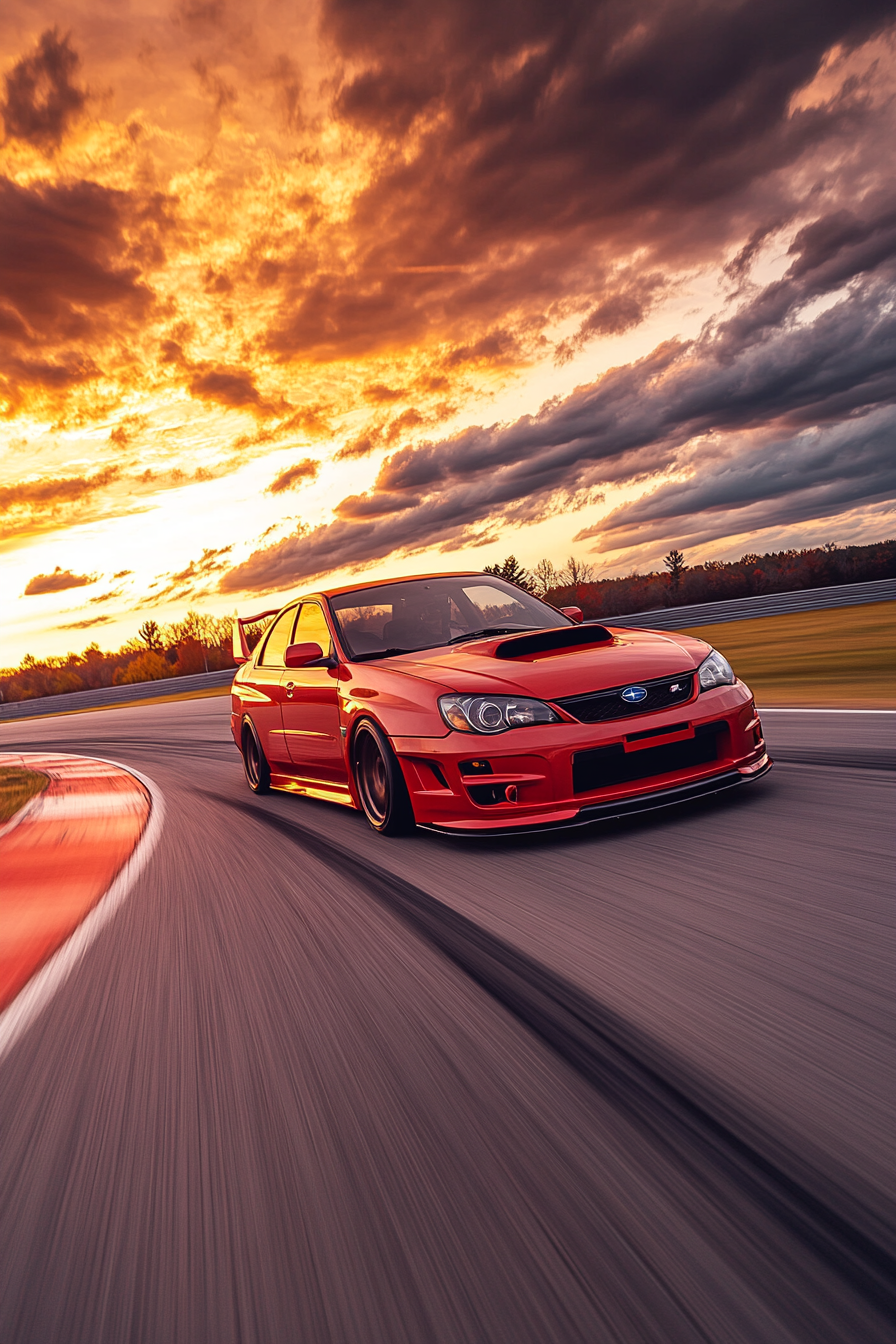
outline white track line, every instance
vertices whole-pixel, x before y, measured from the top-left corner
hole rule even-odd
[[[164,818],[163,794],[155,783],[134,769],[103,758],[83,758],[114,765],[138,780],[149,793],[151,806],[148,820],[134,850],[106,892],[69,937],[27,983],[12,1002],[0,1015],[0,1060],[5,1055],[43,1010],[78,964],[88,948],[124,901],[150,858],[161,834]]]

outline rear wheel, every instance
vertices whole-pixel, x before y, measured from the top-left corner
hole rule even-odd
[[[271,783],[270,770],[253,724],[249,720],[244,721],[242,738],[243,744],[242,754],[246,779],[250,789],[255,793],[262,794],[270,791]]]
[[[415,827],[413,809],[399,763],[384,733],[372,721],[364,720],[357,728],[352,740],[351,760],[357,795],[366,818],[373,829],[381,834],[392,836],[410,833]]]

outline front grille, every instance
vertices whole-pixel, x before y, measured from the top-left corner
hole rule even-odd
[[[693,690],[694,673],[633,683],[603,691],[567,697],[552,701],[583,723],[597,723],[657,711],[683,703],[690,698]],[[622,699],[622,693],[632,685],[640,686],[648,693],[643,700],[631,704]]]
[[[581,793],[647,778],[669,772],[709,763],[718,759],[717,735],[727,728],[726,722],[698,726],[694,738],[627,753],[621,743],[577,753],[572,757],[574,793]]]

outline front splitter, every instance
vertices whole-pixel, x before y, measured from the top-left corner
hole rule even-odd
[[[482,838],[517,836],[551,832],[590,825],[600,821],[611,821],[705,798],[754,781],[768,773],[774,762],[766,757],[748,773],[735,769],[688,784],[633,797],[583,806],[573,818],[546,823],[535,820],[529,825],[518,823],[512,827],[502,826],[487,829],[481,828],[462,829],[457,827],[443,827],[436,824],[420,824],[419,828],[445,835]]]

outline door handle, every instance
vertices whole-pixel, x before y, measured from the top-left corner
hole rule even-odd
[[[290,682],[286,684],[286,692],[287,698],[292,698],[295,685],[294,681],[290,681]]]

